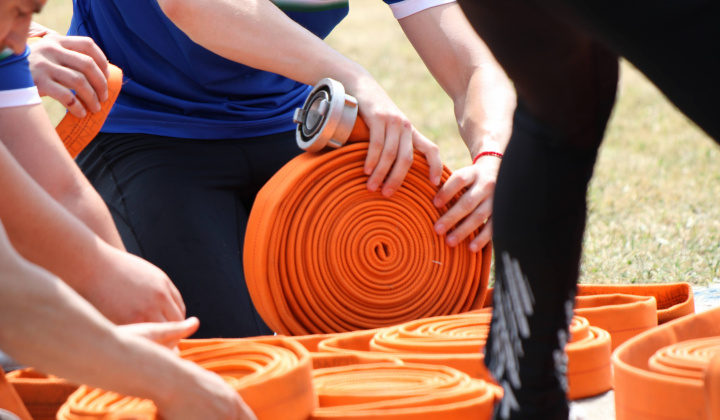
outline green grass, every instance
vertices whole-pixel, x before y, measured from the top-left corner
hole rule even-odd
[[[581,283],[653,283],[687,281],[700,286],[720,278],[720,205],[720,149],[681,114],[633,67],[623,62],[618,101],[599,158],[589,193],[589,214],[582,269]],[[351,14],[327,40],[330,44],[368,69],[418,128],[440,146],[445,163],[455,170],[470,163],[470,158],[455,125],[451,102],[425,69],[388,9],[379,1],[351,0]],[[50,0],[38,21],[61,31],[65,31],[70,14],[70,2],[66,0]],[[62,112],[55,104],[48,104],[53,119],[57,121]]]

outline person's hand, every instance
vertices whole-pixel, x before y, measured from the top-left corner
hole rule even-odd
[[[199,320],[195,317],[191,317],[182,321],[172,322],[150,322],[122,325],[117,327],[123,332],[143,337],[170,349],[175,349],[181,339],[187,338],[195,332],[199,326]]]
[[[492,214],[493,198],[500,160],[490,155],[479,159],[476,164],[465,167],[455,171],[440,189],[434,200],[434,205],[438,208],[445,206],[452,198],[464,188],[468,189],[447,212],[439,218],[434,227],[437,234],[441,235],[447,233],[446,242],[449,246],[454,247],[479,227],[481,232],[469,243],[469,249],[473,252],[478,252],[488,243],[492,236]]]
[[[71,113],[79,118],[85,117],[87,111],[96,112],[100,110],[100,103],[108,99],[108,89],[107,80],[110,74],[107,60],[104,54],[91,38],[78,36],[62,36],[55,33],[51,33],[30,45],[31,51],[29,58],[29,64],[33,79],[41,96],[49,96],[61,103]]]
[[[386,197],[390,197],[401,185],[413,162],[413,148],[424,154],[429,164],[429,179],[435,185],[439,185],[442,172],[442,163],[438,147],[414,128],[408,119],[397,107],[382,88],[369,76],[349,86],[348,92],[358,100],[360,115],[368,127],[370,134],[368,153],[364,168],[365,174],[370,176],[367,182],[368,190],[374,192],[382,185],[382,194]]]
[[[179,292],[166,274],[157,267],[138,257],[107,245],[104,249],[103,257],[105,264],[98,265],[103,271],[94,274],[84,287],[79,292],[109,319],[117,324],[123,324],[145,322],[182,321],[185,317],[185,306]]]
[[[160,415],[167,420],[195,420],[199,419],[236,420],[257,420],[257,418],[235,390],[230,387],[221,377],[188,361],[186,367],[192,371],[192,384],[179,384],[177,389],[167,403],[160,401],[155,401]]]

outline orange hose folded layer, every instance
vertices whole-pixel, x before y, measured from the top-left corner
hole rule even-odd
[[[452,248],[446,245],[443,237],[434,233],[433,224],[448,208],[436,209],[432,203],[438,188],[429,182],[427,160],[416,151],[413,164],[401,188],[390,198],[368,191],[363,169],[369,143],[357,142],[320,155],[306,153],[292,160],[273,176],[258,194],[249,218],[244,249],[244,260],[246,279],[252,300],[263,319],[276,332],[287,335],[300,335],[341,332],[384,327],[426,317],[459,313],[482,307],[489,277],[491,245],[475,255],[468,250],[468,244],[474,235]],[[446,167],[442,179],[446,181],[450,173]]]
[[[312,385],[310,358],[308,352],[299,344],[292,340],[268,337],[250,340],[188,340],[181,343],[181,356],[219,375],[238,392],[260,420],[306,420],[318,403]],[[58,414],[58,420],[121,419],[157,419],[157,409],[151,401],[82,386],[71,395]]]
[[[600,328],[590,325],[587,319],[579,316],[574,316],[570,326],[570,339],[565,348],[568,359],[567,371],[568,389],[567,395],[570,400],[574,400],[599,395],[612,389],[613,384],[612,371],[610,359],[611,355],[611,338],[608,332]]]
[[[436,420],[441,419],[466,420],[491,419],[495,403],[502,395],[502,388],[484,381],[471,378],[462,372],[443,366],[415,364],[398,365],[392,364],[366,364],[316,370],[313,374],[313,382],[321,404],[310,419],[381,420]]]
[[[36,371],[30,367],[25,369],[19,370],[11,372],[6,375],[9,382],[14,387],[31,415],[33,420],[54,420],[58,411],[68,398],[78,387],[78,386],[67,381],[53,376],[48,376]]]
[[[56,127],[56,131],[70,154],[74,159],[95,137],[100,131],[114,103],[118,96],[122,86],[123,73],[119,68],[109,63],[110,77],[108,80],[108,99],[101,103],[101,111],[94,113],[88,111],[86,116],[82,118],[77,117],[68,112]]]
[[[422,319],[375,331],[361,331],[354,333],[340,334],[322,341],[317,346],[318,351],[337,354],[353,354],[363,361],[399,360],[405,363],[415,363],[447,366],[463,372],[475,379],[492,380],[485,366],[482,350],[484,347],[490,322],[490,314],[459,314]]]
[[[11,413],[23,420],[33,420],[13,386],[7,381],[4,371],[0,367],[0,409]],[[0,418],[3,418],[2,411],[0,411]]]
[[[710,353],[716,353],[718,340],[712,337],[720,336],[720,307],[705,312],[676,319],[633,337],[617,348],[612,357],[615,379],[615,394],[616,416],[617,420],[650,420],[660,419],[683,420],[702,420],[719,417],[711,417],[712,404],[717,404],[719,394],[712,394],[710,398],[706,397],[706,380],[710,390],[718,380],[712,373],[713,358]],[[712,367],[706,371],[711,376],[705,380],[699,372],[705,370],[704,366],[708,364]]]

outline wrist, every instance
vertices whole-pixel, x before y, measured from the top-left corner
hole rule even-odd
[[[496,158],[501,160],[503,156],[503,154],[499,152],[493,151],[483,151],[475,155],[475,156],[472,161],[472,164],[474,164],[480,159],[484,157],[489,157]]]

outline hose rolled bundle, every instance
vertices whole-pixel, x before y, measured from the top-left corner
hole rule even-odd
[[[267,324],[279,334],[298,335],[341,332],[385,327],[421,318],[459,313],[482,307],[489,277],[491,246],[486,246],[481,253],[471,253],[467,247],[474,234],[455,247],[446,246],[444,237],[434,233],[433,224],[459,197],[454,198],[445,208],[438,209],[431,203],[439,188],[428,181],[428,166],[424,157],[416,151],[413,164],[400,189],[390,198],[368,191],[363,169],[368,147],[368,142],[357,142],[320,155],[306,153],[292,160],[273,176],[258,194],[250,215],[244,246],[244,262],[247,285],[256,308]],[[446,180],[450,174],[446,167],[441,179]]]

